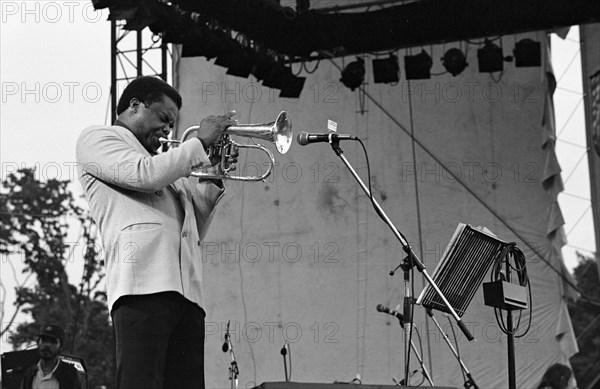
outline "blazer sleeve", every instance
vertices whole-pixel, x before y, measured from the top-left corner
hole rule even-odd
[[[196,226],[198,231],[200,241],[203,241],[205,237],[213,218],[215,209],[218,203],[225,194],[225,188],[217,185],[209,180],[201,181],[196,178],[188,177],[188,183],[192,190],[192,197],[196,222]]]
[[[210,165],[209,160],[200,141],[196,138],[188,140],[176,148],[153,156],[139,149],[143,146],[131,144],[138,141],[125,128],[113,126],[111,127],[91,127],[86,129],[81,133],[77,142],[76,153],[77,160],[83,176],[88,174],[109,184],[130,190],[142,192],[153,192],[163,188],[180,178],[189,176],[193,169],[199,166]]]

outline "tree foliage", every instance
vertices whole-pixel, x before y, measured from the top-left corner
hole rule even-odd
[[[588,298],[580,298],[569,303],[569,311],[579,347],[579,352],[571,358],[571,363],[579,384],[579,388],[585,388],[595,380],[600,373],[600,305],[596,302],[600,301],[600,283],[597,260],[579,254],[579,264],[574,270],[574,276],[578,287]]]
[[[105,294],[98,288],[103,279],[102,264],[97,259],[98,252],[94,234],[96,227],[78,206],[68,186],[70,181],[49,180],[44,182],[36,178],[34,169],[21,169],[14,174],[8,175],[2,183],[0,207],[0,248],[5,259],[22,261],[25,275],[32,275],[35,279],[34,286],[17,286],[15,308],[30,316],[34,321],[4,324],[5,336],[16,349],[30,344],[42,325],[49,322],[61,324],[65,330],[66,336],[63,353],[83,358],[86,364],[88,376],[88,388],[112,384],[114,346],[112,331],[109,321]],[[82,277],[77,284],[71,284],[65,267],[69,261],[81,262]],[[75,230],[82,231],[74,242],[67,242],[68,233]],[[76,254],[81,254],[81,258],[76,258]]]

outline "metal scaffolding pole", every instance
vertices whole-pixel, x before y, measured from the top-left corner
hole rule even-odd
[[[111,26],[111,123],[116,120],[117,101],[121,91],[131,80],[140,76],[157,76],[168,82],[168,60],[169,52],[167,43],[163,41],[161,36],[146,29],[139,31],[131,31],[124,29],[126,22],[112,20]]]

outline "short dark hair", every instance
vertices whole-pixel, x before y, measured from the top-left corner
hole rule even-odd
[[[572,373],[571,369],[567,366],[559,363],[555,363],[548,368],[544,374],[538,388],[543,388],[562,389],[566,388],[569,381],[571,377]]]
[[[147,106],[163,100],[164,96],[166,96],[173,100],[179,109],[181,109],[182,103],[182,98],[178,91],[163,80],[159,78],[151,76],[142,76],[135,79],[128,84],[124,90],[119,100],[117,107],[117,115],[119,115],[125,111],[129,106],[131,99],[136,98]]]

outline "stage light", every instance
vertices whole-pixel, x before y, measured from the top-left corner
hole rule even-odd
[[[431,58],[424,49],[420,54],[410,56],[405,56],[404,61],[406,77],[407,80],[420,79],[430,79],[430,73],[433,63]]]
[[[126,30],[135,31],[141,31],[148,26],[157,21],[156,17],[148,16],[138,16],[136,12],[136,16],[130,19],[126,19],[127,21],[124,27],[122,27]]]
[[[123,29],[141,31],[146,27],[150,27],[154,33],[161,32],[172,22],[176,14],[176,12],[167,5],[159,2],[140,2],[135,8],[135,14],[129,18],[125,18],[127,22]],[[114,11],[111,8],[111,13]]]
[[[238,59],[231,64],[230,64],[226,74],[246,78],[250,75],[256,63],[256,53],[251,49],[246,47],[242,47],[236,54]]]
[[[263,58],[255,68],[253,72],[257,70],[263,73],[256,77],[261,77],[268,72],[268,73],[262,80],[262,85],[274,89],[280,89],[279,97],[284,98],[298,98],[300,95],[305,83],[306,79],[305,77],[298,77],[293,74],[290,67],[288,67],[271,59],[265,59]]]
[[[92,0],[92,5],[93,3],[94,10],[98,10],[102,9],[107,8],[114,5],[115,1],[116,0]]]
[[[124,20],[128,21],[131,19],[135,18],[139,8],[133,5],[128,5],[122,4],[116,5],[111,2],[109,5],[110,9],[110,12],[108,16],[108,20],[112,20],[115,21],[120,20]],[[100,4],[99,6],[104,6],[104,4]]]
[[[362,84],[364,80],[365,72],[364,60],[357,56],[357,60],[348,64],[344,70],[342,70],[341,77],[340,81],[347,87],[353,91],[357,88]]]
[[[482,48],[478,50],[478,63],[480,72],[485,72],[490,73],[504,70],[503,69],[503,65],[504,59],[502,49],[498,46],[490,41],[486,39],[485,44]]]
[[[238,42],[231,39],[227,34],[222,34],[225,35],[219,38],[217,50],[218,50],[217,58],[214,63],[216,65],[228,68],[236,63],[241,52],[241,46]]]
[[[287,82],[286,80],[285,85],[281,90],[279,97],[284,98],[298,98],[300,95],[304,86],[306,79],[305,77],[298,77],[291,74],[291,77],[287,77]]]
[[[258,81],[262,81],[266,79],[269,75],[271,71],[271,68],[275,66],[276,64],[275,60],[269,56],[257,54],[258,58],[256,63],[251,73],[255,76]]]
[[[168,43],[183,45],[187,38],[195,34],[200,35],[201,27],[196,23],[187,15],[180,15],[177,22],[169,25],[162,33],[162,41]]]
[[[279,62],[273,62],[269,70],[269,74],[263,79],[262,84],[263,85],[271,88],[283,90],[291,83],[296,80],[294,75],[293,75],[290,67],[286,66]]]
[[[262,81],[262,85],[271,88],[278,89],[282,89],[285,85],[288,79],[286,78],[291,75],[291,71],[286,67],[280,63],[274,61],[268,70],[268,74]]]
[[[514,50],[515,64],[516,67],[537,67],[541,66],[541,46],[540,42],[534,41],[530,39],[524,39],[518,42],[517,42]]]
[[[156,17],[156,21],[148,26],[151,32],[155,34],[159,34],[164,32],[173,26],[177,26],[180,28],[186,28],[184,21],[192,22],[190,18],[185,16],[168,5],[162,3],[158,3],[153,6],[150,12],[152,15]],[[187,30],[189,31],[190,26],[188,23]]]
[[[462,51],[456,48],[452,48],[447,51],[444,55],[442,59],[442,63],[446,70],[454,76],[459,74],[469,65],[466,61],[466,57]]]
[[[149,26],[152,32],[156,34],[162,34],[162,41],[168,43],[179,44],[183,44],[187,36],[191,34],[193,31],[200,30],[202,26],[192,19],[190,12],[175,12],[171,9],[169,9],[168,23],[156,23]]]
[[[217,37],[212,32],[207,29],[194,29],[191,34],[187,37],[185,39],[182,46],[182,57],[192,57],[203,56],[207,58],[208,60],[216,57],[219,52],[218,47],[219,43]]]
[[[399,69],[398,60],[395,55],[390,55],[390,58],[380,59],[374,59],[372,62],[373,67],[374,83],[393,83],[399,81]]]

